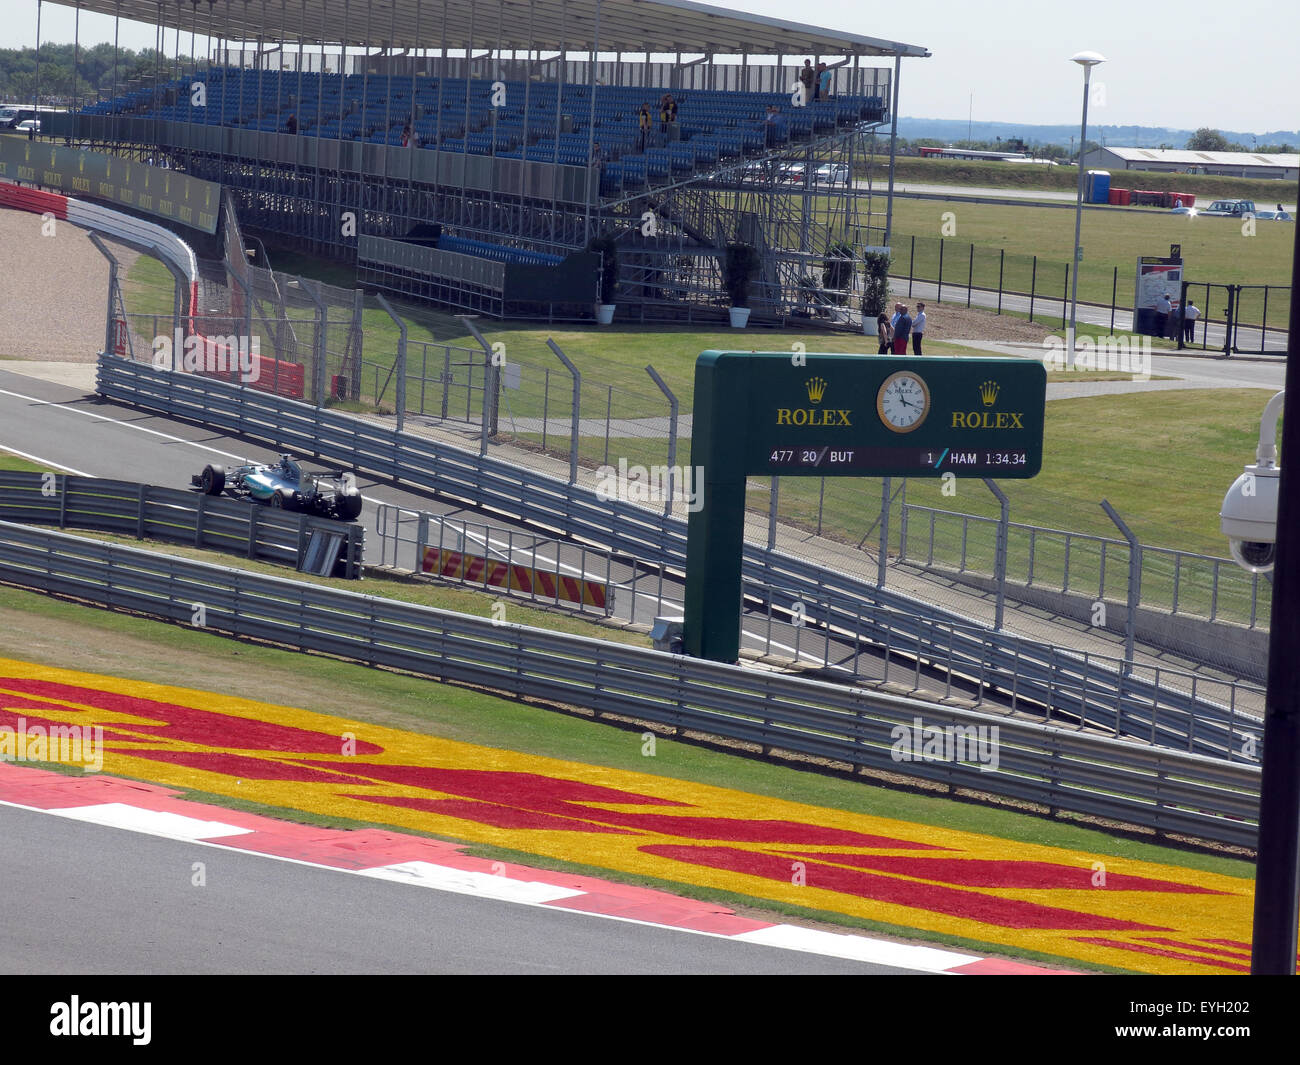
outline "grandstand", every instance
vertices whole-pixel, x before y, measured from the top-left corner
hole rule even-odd
[[[856,273],[827,263],[889,242],[892,183],[873,189],[866,164],[893,149],[901,59],[929,55],[924,48],[673,0],[304,0],[289,7],[253,0],[173,4],[144,0],[85,0],[82,8],[154,24],[164,45],[175,39],[175,60],[141,84],[121,86],[106,99],[86,102],[42,132],[89,148],[147,159],[227,187],[245,228],[272,241],[355,263],[362,282],[457,308],[500,316],[590,317],[599,287],[600,257],[587,250],[596,236],[613,235],[618,245],[616,299],[621,320],[725,320],[724,249],[736,241],[756,247],[761,265],[750,291],[756,321],[818,316],[852,326]],[[830,69],[829,98],[807,99],[797,76],[805,57]],[[828,163],[846,164],[859,180],[838,186],[817,180]],[[668,122],[660,112],[666,92],[676,104]],[[646,131],[638,117],[644,103],[652,116]]]

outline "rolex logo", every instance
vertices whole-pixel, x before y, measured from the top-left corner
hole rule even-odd
[[[825,380],[819,377],[810,378],[806,383],[806,388],[809,401],[815,404],[821,402],[824,397],[827,387]]]
[[[991,407],[995,404],[1000,390],[1000,385],[995,381],[991,380],[987,380],[980,385],[980,395],[982,402],[985,407]]]

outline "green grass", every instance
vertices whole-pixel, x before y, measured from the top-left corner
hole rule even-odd
[[[617,727],[475,690],[221,637],[192,629],[94,609],[0,586],[0,625],[22,623],[23,643],[5,649],[9,655],[64,668],[107,672],[129,679],[265,697],[267,692],[286,693],[272,698],[380,725],[477,744],[712,785],[791,801],[1068,849],[1088,855],[1122,857],[1247,878],[1254,874],[1250,862],[1217,853],[1164,847],[1071,822],[904,789],[886,787],[833,773],[796,769],[659,736],[653,759],[642,756],[641,726]],[[775,907],[782,913],[946,942],[955,940],[817,911]],[[669,882],[656,885],[725,903],[775,908],[768,902]],[[354,827],[354,823],[259,807],[220,796],[202,796],[210,801],[309,822]],[[497,850],[492,853],[539,865],[555,865],[542,859]],[[615,879],[648,882],[592,866],[587,871]]]
[[[1026,190],[1077,191],[1078,168],[1069,164],[1053,167],[985,161],[971,161],[898,157],[895,162],[896,184],[965,185]],[[1294,183],[1272,179],[1258,179],[1134,171],[1111,171],[1111,183],[1114,188],[1164,190],[1195,193],[1198,203],[1221,198],[1253,199],[1262,208],[1270,209],[1279,201],[1289,201],[1295,194]],[[888,157],[871,169],[873,184],[888,180]]]
[[[48,468],[33,463],[4,451],[0,449],[0,470],[14,472],[47,472]]]
[[[1138,255],[1167,255],[1171,243],[1181,244],[1186,279],[1194,283],[1265,285],[1280,286],[1269,294],[1268,324],[1285,328],[1296,225],[1259,221],[1254,236],[1243,236],[1241,220],[1151,214],[1117,210],[1095,210],[1084,214],[1081,237],[1084,254],[1079,280],[1079,300],[1110,305],[1113,290],[1120,305],[1131,303]],[[996,289],[1001,261],[1003,289],[1027,293],[1032,289],[1043,298],[1068,298],[1065,265],[1070,261],[1074,242],[1074,211],[1046,207],[1006,206],[898,199],[894,205],[894,252],[896,273],[934,280],[939,278],[939,238],[944,238],[943,283],[964,286],[971,274],[970,245],[975,245],[974,285]],[[1241,308],[1241,320],[1255,322],[1262,320],[1262,297],[1249,294]],[[1036,277],[1032,257],[1038,256]],[[911,237],[917,237],[913,257]],[[998,248],[1007,254],[1000,262]],[[1193,287],[1193,299],[1202,299]]]
[[[267,575],[336,588],[356,593],[475,616],[490,616],[496,602],[505,604],[505,623],[644,647],[652,645],[649,636],[614,623],[604,623],[560,607],[548,610],[529,605],[527,600],[466,586],[417,578],[397,572],[370,570],[363,581],[347,581],[291,571],[286,567],[233,554],[189,547],[168,542],[150,540],[92,530],[66,529],[72,534]]]

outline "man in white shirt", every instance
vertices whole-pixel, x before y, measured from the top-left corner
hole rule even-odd
[[[916,316],[914,317],[911,331],[914,356],[923,356],[922,342],[926,324],[925,303],[918,303]]]
[[[1172,311],[1172,305],[1169,294],[1165,292],[1158,300],[1156,304],[1156,335],[1162,338],[1167,336],[1169,317]]]
[[[1189,296],[1183,312],[1183,335],[1185,344],[1194,344],[1195,336],[1196,322],[1201,313]]]

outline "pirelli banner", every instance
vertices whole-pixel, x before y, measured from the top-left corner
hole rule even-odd
[[[58,190],[69,196],[84,196],[125,206],[211,234],[216,233],[221,185],[118,156],[49,144],[13,136],[0,136],[0,178],[31,183]]]

